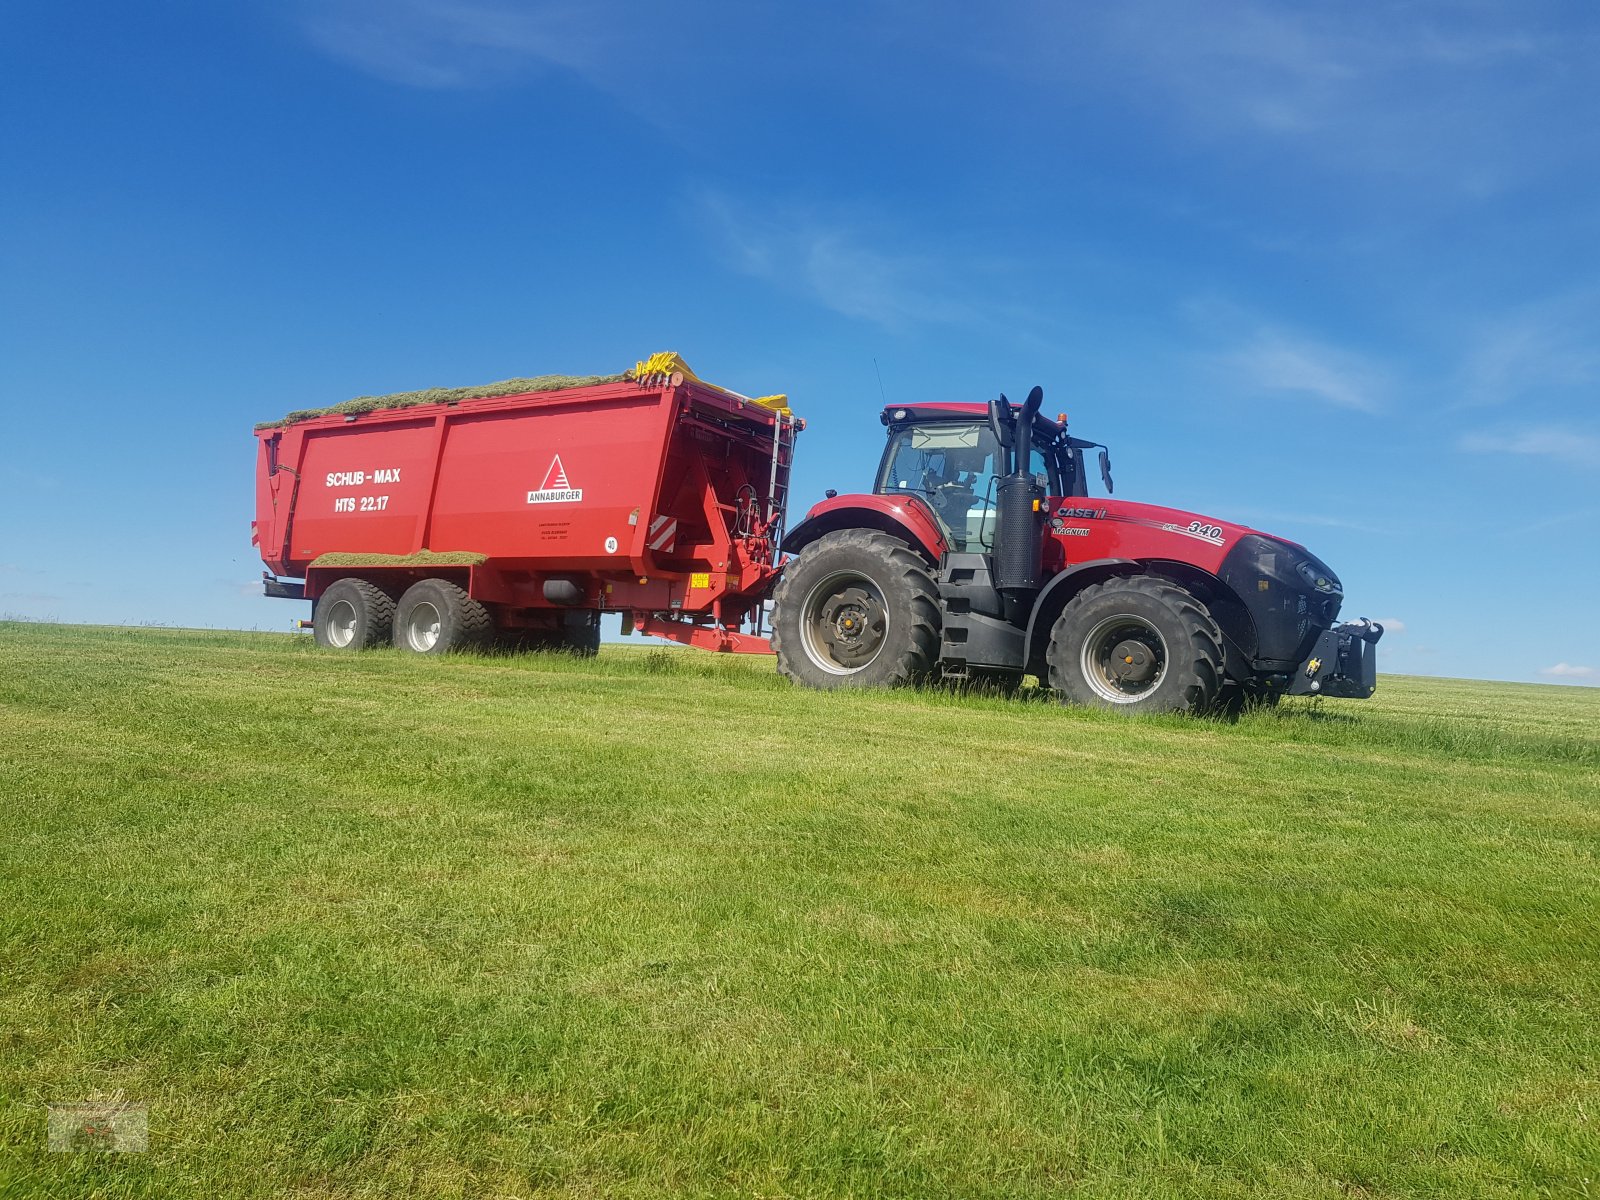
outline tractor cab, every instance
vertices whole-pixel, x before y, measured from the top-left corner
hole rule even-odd
[[[914,495],[924,500],[936,515],[952,550],[959,553],[990,553],[995,550],[999,483],[1014,472],[1010,447],[1002,439],[1008,430],[997,429],[986,406],[970,404],[929,404],[885,408],[881,418],[889,433],[874,492],[881,495]],[[1081,445],[1076,449],[1062,424],[1034,414],[1026,472],[1044,496],[1085,496]],[[1018,418],[1018,406],[1010,406],[1012,422]]]

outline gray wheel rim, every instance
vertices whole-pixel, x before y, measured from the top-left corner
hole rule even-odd
[[[833,675],[850,676],[866,669],[881,653],[888,639],[890,616],[882,591],[874,581],[859,572],[841,571],[828,575],[813,585],[802,603],[800,627],[802,647],[808,659],[821,670]]]
[[[339,648],[348,648],[355,639],[358,614],[354,605],[348,600],[336,600],[329,608],[326,620],[326,636],[330,645]]]
[[[438,644],[441,632],[441,618],[438,610],[432,603],[420,602],[411,607],[407,620],[405,632],[407,644],[412,650],[422,653],[430,651]]]
[[[1082,674],[1091,689],[1102,699],[1115,704],[1134,704],[1146,699],[1159,688],[1167,672],[1169,661],[1167,645],[1159,630],[1144,618],[1131,615],[1118,615],[1101,620],[1083,641],[1080,657]],[[1121,660],[1131,657],[1139,659],[1139,647],[1143,647],[1155,661],[1130,663]]]

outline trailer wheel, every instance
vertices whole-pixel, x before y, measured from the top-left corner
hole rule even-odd
[[[598,619],[586,625],[564,628],[559,645],[569,653],[584,658],[597,656],[600,647],[601,633],[599,624]]]
[[[1049,682],[1064,701],[1124,712],[1184,712],[1196,714],[1210,710],[1219,693],[1223,656],[1220,630],[1205,606],[1190,593],[1170,582],[1152,577],[1130,577],[1088,585],[1067,604],[1053,627],[1048,653]]]
[[[829,533],[811,544],[788,566],[774,594],[772,643],[781,673],[797,683],[824,689],[860,686],[896,686],[915,682],[931,675],[937,663],[941,624],[937,585],[925,561],[904,542],[876,530],[852,529]]]
[[[487,641],[493,630],[493,622],[487,610],[457,585],[441,579],[425,579],[415,584],[402,595],[395,615],[393,637],[396,647],[416,653],[441,654],[477,648]]]
[[[329,585],[316,600],[313,622],[314,640],[319,647],[337,650],[363,650],[390,642],[396,607],[394,597],[369,582],[353,578],[342,578]]]

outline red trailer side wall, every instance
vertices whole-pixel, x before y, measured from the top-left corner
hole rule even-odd
[[[724,596],[754,604],[773,572],[769,500],[778,417],[769,410],[699,385],[657,386],[617,383],[568,390],[312,419],[277,429],[260,429],[256,533],[265,562],[278,575],[307,577],[307,595],[316,596],[339,568],[315,562],[323,555],[412,556],[420,552],[472,555],[471,591],[487,601],[527,608],[544,607],[543,579],[586,578],[592,607],[710,612]],[[787,483],[787,454],[779,456],[779,484]]]
[[[408,555],[420,550],[470,552],[516,562],[559,559],[564,569],[600,568],[628,553],[635,530],[628,517],[653,509],[673,405],[668,393],[628,387],[609,397],[560,392],[514,408],[427,415],[388,414],[329,426],[319,422],[305,430],[289,562],[302,566],[326,552]],[[608,537],[616,539],[616,550],[606,551]]]

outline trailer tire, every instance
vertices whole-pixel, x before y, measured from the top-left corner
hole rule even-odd
[[[1048,652],[1049,682],[1063,701],[1123,712],[1181,712],[1200,715],[1211,710],[1221,689],[1223,656],[1221,632],[1207,608],[1190,593],[1165,579],[1140,576],[1115,578],[1086,586],[1068,603],[1053,626]]]
[[[588,658],[596,656],[600,649],[601,635],[598,619],[591,623],[583,626],[567,627],[562,633],[560,648],[577,657]]]
[[[937,584],[925,560],[901,540],[871,529],[849,529],[832,532],[811,543],[787,567],[774,593],[772,642],[780,673],[795,682],[818,689],[907,685],[929,678],[936,670],[940,641],[941,616]]]
[[[488,610],[460,587],[446,580],[434,578],[420,581],[409,588],[401,597],[394,617],[393,642],[399,649],[422,654],[441,654],[481,648],[493,633],[493,622]]]
[[[315,601],[313,620],[314,640],[320,648],[335,650],[363,650],[390,643],[397,604],[391,595],[367,581],[354,578],[341,578],[329,585]]]

